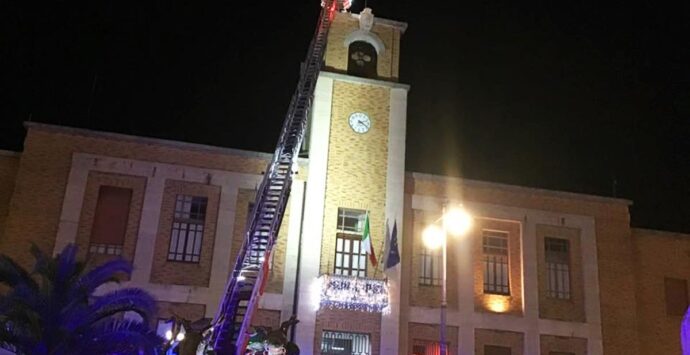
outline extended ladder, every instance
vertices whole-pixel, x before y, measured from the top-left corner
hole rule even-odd
[[[242,246],[238,253],[235,265],[227,283],[226,288],[213,323],[214,328],[211,334],[210,343],[217,354],[227,354],[244,355],[249,336],[247,332],[263,288],[268,271],[268,260],[277,237],[290,192],[293,171],[304,136],[315,89],[323,58],[329,29],[336,12],[343,8],[342,0],[324,0],[322,4],[322,8],[317,29],[310,45],[297,88],[292,98],[273,158],[269,164],[257,193],[256,199]]]

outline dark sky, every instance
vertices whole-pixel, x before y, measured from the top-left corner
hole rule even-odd
[[[690,158],[690,7],[673,7],[657,2],[550,1],[546,4],[528,1],[417,1],[369,0],[369,4],[378,16],[410,22],[402,44],[401,81],[413,85],[409,96],[407,170],[456,175],[490,181],[611,196],[615,179],[617,196],[634,200],[633,225],[690,232]],[[20,150],[24,132],[21,123],[31,117],[34,121],[271,152],[319,13],[318,0],[221,2],[165,0],[138,1],[3,1],[0,9],[0,148]],[[363,6],[355,0],[356,11]]]

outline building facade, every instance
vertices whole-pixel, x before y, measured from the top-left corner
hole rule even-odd
[[[369,24],[364,16],[342,13],[335,17],[325,57],[325,67],[318,80],[307,140],[276,247],[271,256],[271,272],[254,324],[275,326],[295,313],[300,321],[293,337],[305,354],[436,354],[439,346],[441,259],[439,252],[424,247],[421,231],[440,217],[444,203],[462,203],[474,216],[473,228],[464,236],[448,240],[448,344],[452,354],[556,354],[680,354],[679,325],[688,303],[687,281],[690,277],[690,235],[630,228],[628,200],[535,189],[411,172],[405,170],[406,103],[409,86],[398,82],[400,41],[407,24],[378,18]],[[124,285],[145,288],[159,301],[159,319],[175,315],[191,320],[213,317],[235,258],[262,173],[271,158],[268,154],[27,122],[27,134],[22,153],[0,152],[0,251],[28,266],[32,261],[28,248],[32,241],[46,251],[58,252],[71,242],[95,261],[121,256],[134,264],[134,272]],[[371,286],[384,285],[389,306],[384,313],[377,309],[355,310],[329,306],[321,292],[328,279],[352,279],[356,277]],[[402,263],[389,270],[374,265],[362,248],[363,227],[368,219],[373,247],[380,258],[387,232],[396,227]]]

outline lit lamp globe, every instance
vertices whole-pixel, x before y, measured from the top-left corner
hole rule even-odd
[[[461,207],[451,208],[451,209],[447,211],[443,218],[444,220],[445,226],[449,233],[456,236],[464,235],[471,228],[472,224],[472,218],[470,214]]]
[[[439,226],[432,224],[425,229],[422,234],[422,239],[425,246],[430,249],[436,249],[442,246],[445,238],[443,230]]]

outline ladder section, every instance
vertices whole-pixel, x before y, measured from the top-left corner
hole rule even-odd
[[[296,162],[305,132],[316,84],[321,67],[329,29],[333,17],[340,7],[335,0],[328,0],[321,2],[323,7],[315,34],[310,45],[297,88],[292,98],[272,161],[269,164],[259,189],[243,243],[228,281],[217,313],[213,323],[214,328],[209,342],[217,354],[227,354],[244,355],[249,336],[247,332],[268,275],[268,261],[279,231],[289,195],[292,181],[292,167]]]

